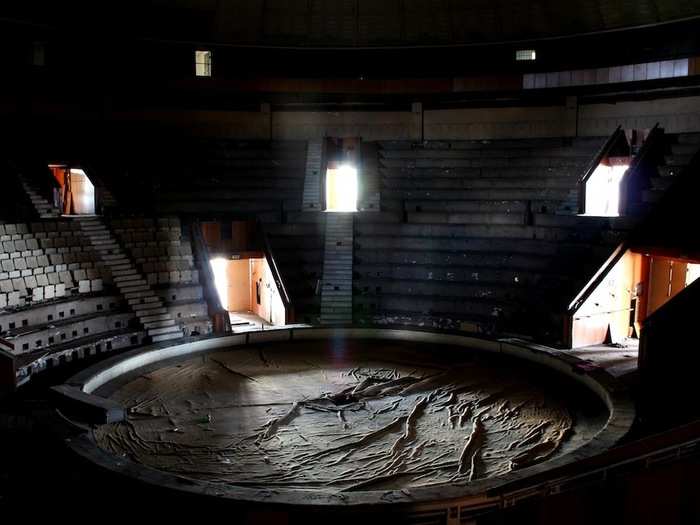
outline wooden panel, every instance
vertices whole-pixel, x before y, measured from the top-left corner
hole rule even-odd
[[[643,272],[642,255],[627,251],[620,259],[581,306],[574,317],[572,325],[572,344],[573,348],[596,344],[600,344],[606,341],[609,332],[613,342],[619,341],[629,335],[631,301],[637,297],[638,284],[643,281]]]
[[[227,272],[228,284],[228,304],[227,309],[230,311],[251,311],[250,296],[251,281],[250,272],[250,259],[234,260],[228,262]]]
[[[221,239],[221,235],[220,226],[218,222],[205,222],[201,224],[203,239],[204,237],[205,242],[210,250],[214,247],[218,246]]]
[[[647,316],[652,313],[668,301],[670,297],[671,268],[672,264],[671,259],[658,258],[654,257],[651,261],[649,279],[649,296],[647,310]]]

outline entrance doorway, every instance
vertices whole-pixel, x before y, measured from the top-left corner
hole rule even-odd
[[[233,329],[252,325],[257,327],[264,326],[276,326],[285,324],[285,308],[268,263],[265,257],[251,257],[238,259],[214,258],[210,262],[214,276],[215,285],[222,305],[230,314]]]
[[[625,174],[629,167],[629,159],[625,157],[621,158],[610,158],[604,163],[599,164],[585,185],[585,215],[596,216],[616,217],[620,215],[621,182]]]
[[[352,212],[357,211],[357,198],[358,192],[357,169],[349,164],[343,164],[336,167],[328,167],[326,174],[326,211],[333,212]]]
[[[95,188],[88,176],[83,169],[77,168],[70,168],[65,165],[48,165],[60,188],[54,196],[54,204],[59,207],[64,215],[90,215],[95,214],[96,205],[95,198]]]

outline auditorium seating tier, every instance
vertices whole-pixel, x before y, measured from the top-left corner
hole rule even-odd
[[[402,141],[379,142],[378,163],[381,180],[381,213],[358,213],[355,218],[354,315],[356,323],[405,324],[531,335],[551,340],[561,338],[561,313],[586,273],[606,257],[634,222],[624,218],[577,217],[577,182],[606,139],[566,139],[561,138],[493,141],[430,141],[418,144]]]

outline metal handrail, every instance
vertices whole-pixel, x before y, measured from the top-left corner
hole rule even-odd
[[[633,158],[629,168],[629,174],[636,170],[653,150],[656,146],[655,142],[657,137],[663,134],[658,121],[653,127],[635,157]]]
[[[592,483],[604,481],[614,476],[628,474],[635,466],[642,470],[654,464],[660,464],[666,461],[682,461],[700,453],[700,438],[698,434],[700,423],[696,421],[662,433],[649,436],[608,450],[596,456],[582,460],[575,464],[552,470],[532,478],[527,478],[522,481],[517,481],[493,491],[491,495],[499,498],[499,503],[507,502],[511,504],[534,496],[563,493]]]
[[[276,260],[267,234],[261,222],[258,220],[257,225],[258,230],[263,246],[263,250],[268,261],[274,280],[276,284],[285,308],[291,310],[293,307],[291,298],[285,286]]]
[[[569,304],[567,308],[567,314],[572,317],[580,307],[607,275],[628,249],[630,244],[629,240],[634,235],[630,234],[628,240],[624,241],[617,246],[608,258],[585,285],[576,295]],[[626,179],[633,178],[637,170],[654,150],[659,133],[663,133],[662,132],[657,122],[649,134],[646,140],[635,157],[633,159],[627,172]],[[620,131],[621,127],[619,125],[614,135]]]
[[[589,164],[585,172],[578,180],[578,184],[585,184],[592,175],[595,170],[600,163],[609,153],[618,139],[621,133],[623,133],[621,124],[617,126],[617,127],[609,137]]]
[[[201,262],[200,269],[203,274],[204,280],[204,290],[207,301],[210,316],[214,317],[215,321],[223,323],[220,330],[229,334],[232,330],[228,311],[220,303],[217,292],[214,288],[214,276],[211,268],[208,263],[209,259],[209,252],[201,232],[201,224],[198,220],[191,223],[191,229],[192,239],[195,255]]]
[[[591,278],[577,294],[568,305],[567,310],[567,315],[574,315],[585,301],[592,293],[607,275],[628,249],[628,245],[627,241],[622,241],[614,250],[608,258],[599,268]]]

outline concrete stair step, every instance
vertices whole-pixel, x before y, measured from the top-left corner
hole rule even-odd
[[[169,340],[177,339],[183,337],[182,331],[177,331],[179,332],[175,332],[164,334],[153,336],[151,337],[151,341],[155,343],[164,341]]]
[[[116,286],[121,288],[145,285],[148,283],[140,274],[136,273],[128,276],[122,276],[118,278],[113,280]]]
[[[149,288],[151,287],[146,286],[142,290],[126,292],[122,292],[125,298],[130,299],[140,298],[144,298],[148,297],[155,296],[155,292]]]
[[[131,286],[118,287],[120,292],[129,298],[134,296],[130,294],[138,293],[149,292],[153,293],[149,285],[147,284],[141,284],[137,285]]]
[[[171,325],[172,326],[167,326],[159,328],[148,329],[146,333],[150,336],[161,335],[163,334],[174,333],[176,332],[182,335],[181,329],[177,326]]]
[[[166,307],[162,306],[162,302],[160,305],[153,303],[149,303],[142,305],[135,305],[131,308],[134,310],[137,317],[141,318],[155,315],[166,314],[168,311]]]
[[[172,317],[165,308],[156,309],[161,313],[153,313],[147,310],[146,312],[153,314],[149,315],[140,315],[145,312],[141,311],[137,315],[140,322],[144,324],[149,323],[168,320],[172,319]]]
[[[175,320],[171,318],[169,319],[165,319],[154,321],[144,323],[144,327],[149,331],[155,329],[170,327],[175,325]]]
[[[134,267],[128,269],[116,270],[112,272],[112,277],[123,277],[125,281],[128,281],[130,277],[140,277],[140,275]],[[118,282],[117,279],[114,279],[115,282]]]
[[[112,271],[126,270],[134,268],[133,267],[133,265],[129,262],[127,262],[120,261],[110,264],[109,262],[105,262],[105,266],[109,267]]]
[[[138,305],[149,305],[155,304],[162,305],[161,299],[157,296],[153,295],[154,296],[141,296],[132,298],[128,298],[127,303],[135,310]]]

